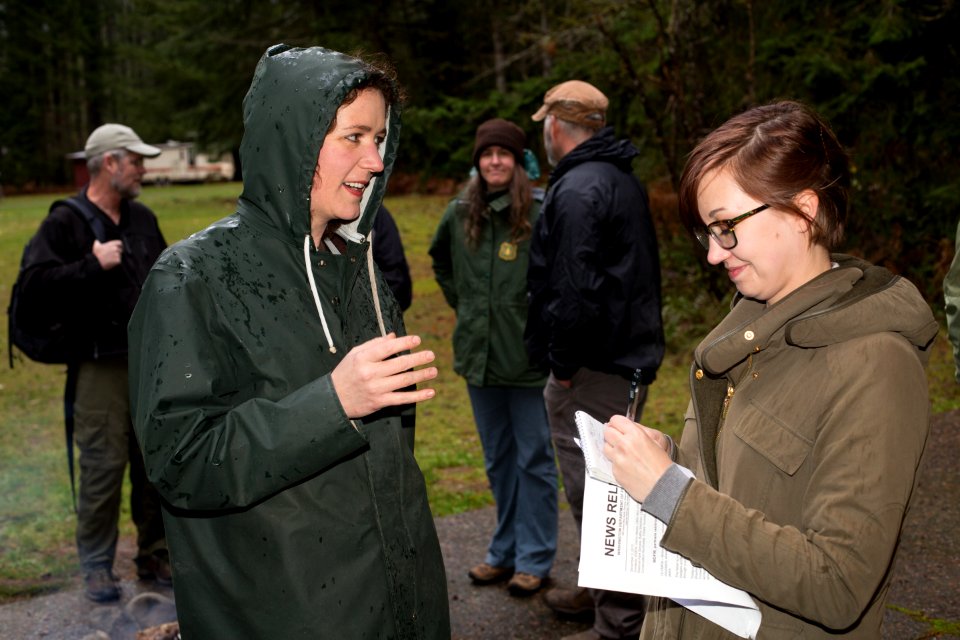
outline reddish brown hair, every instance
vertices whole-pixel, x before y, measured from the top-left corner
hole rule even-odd
[[[690,154],[681,179],[679,191],[679,207],[681,220],[688,231],[704,227],[697,204],[698,189],[706,174],[716,169],[725,168],[744,192],[771,207],[806,218],[795,201],[797,194],[809,189],[819,197],[817,216],[811,222],[811,242],[835,251],[841,245],[848,208],[849,162],[835,135],[821,118],[807,106],[794,101],[782,101],[753,108],[733,117],[705,137]]]
[[[370,88],[378,90],[383,96],[388,109],[394,106],[401,107],[406,98],[404,91],[397,81],[396,69],[383,57],[365,57],[358,55],[357,59],[360,63],[365,73],[366,77],[349,90],[335,112],[326,132],[328,134],[336,128],[338,111],[355,101],[361,92]]]

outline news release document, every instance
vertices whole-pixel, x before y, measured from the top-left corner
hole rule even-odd
[[[723,583],[701,567],[696,567],[687,558],[663,548],[660,543],[666,528],[664,523],[641,510],[641,505],[613,480],[610,462],[603,454],[603,425],[585,413],[577,412],[577,425],[581,436],[579,444],[584,451],[587,465],[583,510],[579,580],[579,586],[667,597],[741,637],[755,639],[762,618],[758,606],[746,592]],[[594,474],[608,479],[598,479]]]

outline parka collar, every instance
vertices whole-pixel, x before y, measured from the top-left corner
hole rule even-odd
[[[700,344],[694,353],[697,364],[713,376],[721,375],[754,353],[766,349],[772,338],[783,330],[786,344],[807,348],[821,347],[881,331],[901,333],[918,351],[925,351],[936,334],[937,325],[929,308],[912,284],[887,270],[850,256],[837,254],[831,257],[838,266],[820,275],[768,308],[764,302],[736,296],[730,313]]]

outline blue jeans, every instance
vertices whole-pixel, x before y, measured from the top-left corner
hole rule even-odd
[[[516,571],[542,577],[549,576],[557,550],[558,502],[557,471],[542,389],[538,387],[481,387],[468,384],[468,390],[479,435],[483,446],[486,472],[496,504],[497,526],[492,538],[485,561],[493,566],[514,567]]]

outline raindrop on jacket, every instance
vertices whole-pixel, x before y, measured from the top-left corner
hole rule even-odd
[[[348,420],[333,389],[330,372],[351,348],[385,332],[403,333],[401,314],[385,282],[368,257],[368,234],[398,147],[399,113],[391,108],[383,151],[385,170],[368,187],[359,219],[338,229],[347,246],[340,254],[315,250],[310,235],[310,190],[319,150],[336,110],[349,90],[366,77],[357,60],[322,48],[296,49],[277,44],[262,57],[244,103],[243,190],[234,214],[166,250],[151,271],[130,325],[130,383],[135,426],[149,475],[166,501],[164,516],[174,572],[176,601],[183,638],[450,638],[447,593],[441,554],[420,471],[413,454],[413,407],[387,408],[361,420]]]

